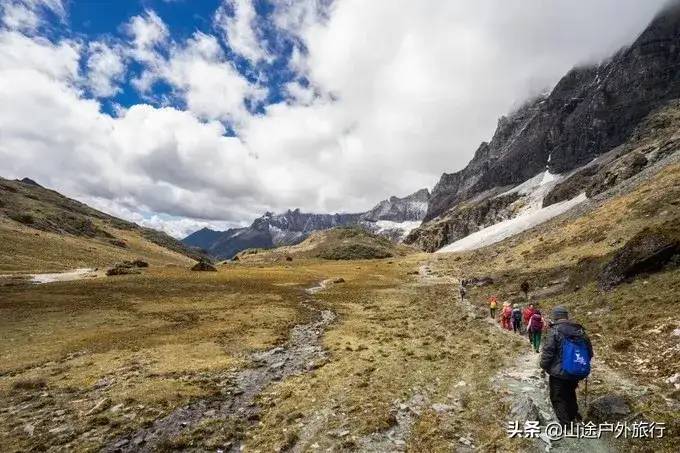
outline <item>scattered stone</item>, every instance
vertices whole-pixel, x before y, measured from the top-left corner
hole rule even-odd
[[[523,423],[527,421],[541,421],[541,414],[534,400],[527,394],[522,395],[512,404],[510,413],[512,419]]]
[[[129,440],[127,439],[122,439],[114,444],[114,448],[116,448],[118,449],[123,447],[129,443]]]
[[[680,373],[675,373],[675,374],[665,380],[667,383],[672,384],[675,388],[676,389],[680,389]]]
[[[110,398],[106,397],[108,398],[104,398],[97,403],[96,403],[94,407],[88,411],[85,415],[93,415],[101,412],[109,408],[110,407],[112,402]]]
[[[335,278],[333,281],[334,284],[338,284],[343,283],[345,282],[344,278],[340,277],[339,278]]]
[[[434,411],[440,414],[449,412],[454,411],[455,407],[450,405],[438,403],[436,403],[431,406]]]
[[[493,278],[487,276],[483,276],[481,277],[476,277],[470,278],[465,280],[465,286],[472,286],[481,287],[493,284],[494,282]]]
[[[113,382],[113,380],[109,378],[100,378],[94,385],[94,389],[98,389],[110,386]]]
[[[29,436],[33,436],[34,430],[35,430],[35,426],[29,423],[27,423],[23,428],[24,432]]]
[[[138,269],[126,263],[118,263],[113,267],[107,270],[106,273],[107,276],[115,276],[124,275],[139,274],[141,273]]]
[[[609,394],[596,399],[590,404],[588,412],[588,418],[596,423],[611,422],[620,421],[631,413],[630,407],[625,399],[619,395]]]
[[[120,248],[127,248],[127,244],[125,241],[116,239],[113,239],[109,240],[110,244]]]
[[[190,269],[193,271],[201,271],[216,272],[217,270],[214,265],[207,261],[203,260],[201,261],[200,261]]]
[[[116,413],[121,410],[124,406],[124,404],[123,403],[119,403],[112,407],[110,410],[112,413]]]

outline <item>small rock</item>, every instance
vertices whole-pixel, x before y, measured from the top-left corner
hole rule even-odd
[[[120,403],[112,407],[110,411],[113,413],[115,413],[119,411],[123,408],[124,404],[122,403]]]
[[[332,282],[336,284],[343,283],[345,282],[344,278],[340,277],[339,278],[335,278]]]
[[[597,423],[620,421],[632,412],[626,400],[620,396],[612,394],[608,394],[594,400],[590,405],[588,412],[588,418]]]
[[[35,430],[35,426],[29,423],[25,425],[24,425],[23,429],[26,434],[28,434],[28,436],[33,436],[34,430]]]
[[[56,411],[55,412],[54,414],[59,417],[65,415],[66,411],[66,410],[61,409]]]
[[[121,440],[117,442],[114,444],[114,448],[118,449],[123,447],[129,443],[129,440],[127,439],[121,439]]]
[[[673,385],[676,389],[680,389],[680,373],[676,373],[665,380],[668,383]]]
[[[510,413],[513,420],[523,423],[527,421],[540,421],[541,417],[538,407],[530,396],[523,394],[512,404]]]
[[[99,379],[94,385],[94,389],[98,389],[110,386],[113,382],[113,380],[109,378],[101,378],[103,379]]]
[[[441,414],[442,413],[450,412],[450,411],[454,410],[454,406],[444,404],[436,403],[431,406],[434,411]]]
[[[467,446],[471,446],[472,442],[466,438],[462,437],[460,437],[459,440],[460,443],[465,445]]]
[[[88,411],[85,415],[91,415],[99,413],[107,409],[111,406],[111,399],[107,397],[101,400],[97,403],[96,403],[94,407]]]

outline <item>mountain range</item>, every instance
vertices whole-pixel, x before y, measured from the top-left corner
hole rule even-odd
[[[250,248],[271,248],[281,246],[299,244],[313,232],[344,226],[357,226],[397,241],[403,239],[411,230],[419,225],[426,213],[430,194],[427,189],[422,189],[412,194],[401,198],[394,196],[382,201],[369,211],[360,213],[326,214],[303,213],[299,209],[289,210],[281,214],[276,214],[269,212],[258,218],[248,227],[217,231],[207,228],[196,231],[182,240],[185,245],[200,248],[215,258],[230,259],[240,251]]]

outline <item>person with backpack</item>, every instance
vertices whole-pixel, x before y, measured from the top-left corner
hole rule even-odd
[[[528,333],[528,325],[531,317],[534,313],[535,309],[534,303],[530,303],[523,311],[523,321],[524,325],[527,330],[527,333],[529,338],[529,342],[531,345],[532,339],[531,341],[531,337]]]
[[[489,303],[490,315],[492,319],[495,319],[496,315],[497,305],[497,298],[495,295],[490,297]]]
[[[521,334],[522,320],[522,314],[521,310],[517,304],[513,304],[512,317],[512,323],[513,331],[517,333]]]
[[[537,354],[539,353],[542,334],[544,326],[544,321],[542,316],[540,310],[535,310],[532,315],[527,326],[528,336],[529,334],[530,343]]]
[[[511,308],[509,303],[508,302],[504,302],[502,311],[501,312],[501,324],[502,328],[508,330],[512,330],[511,324],[512,308]]]
[[[579,324],[569,320],[569,313],[565,307],[559,306],[552,310],[552,322],[542,352],[540,360],[540,366],[549,376],[550,399],[556,416],[561,424],[566,424],[583,419],[579,413],[576,392],[579,381],[589,376],[593,354],[592,344],[583,327]]]

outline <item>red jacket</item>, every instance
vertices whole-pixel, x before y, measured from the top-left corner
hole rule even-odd
[[[523,316],[524,326],[528,325],[528,323],[531,317],[535,312],[535,309],[531,308],[532,307],[528,307],[524,309]]]

